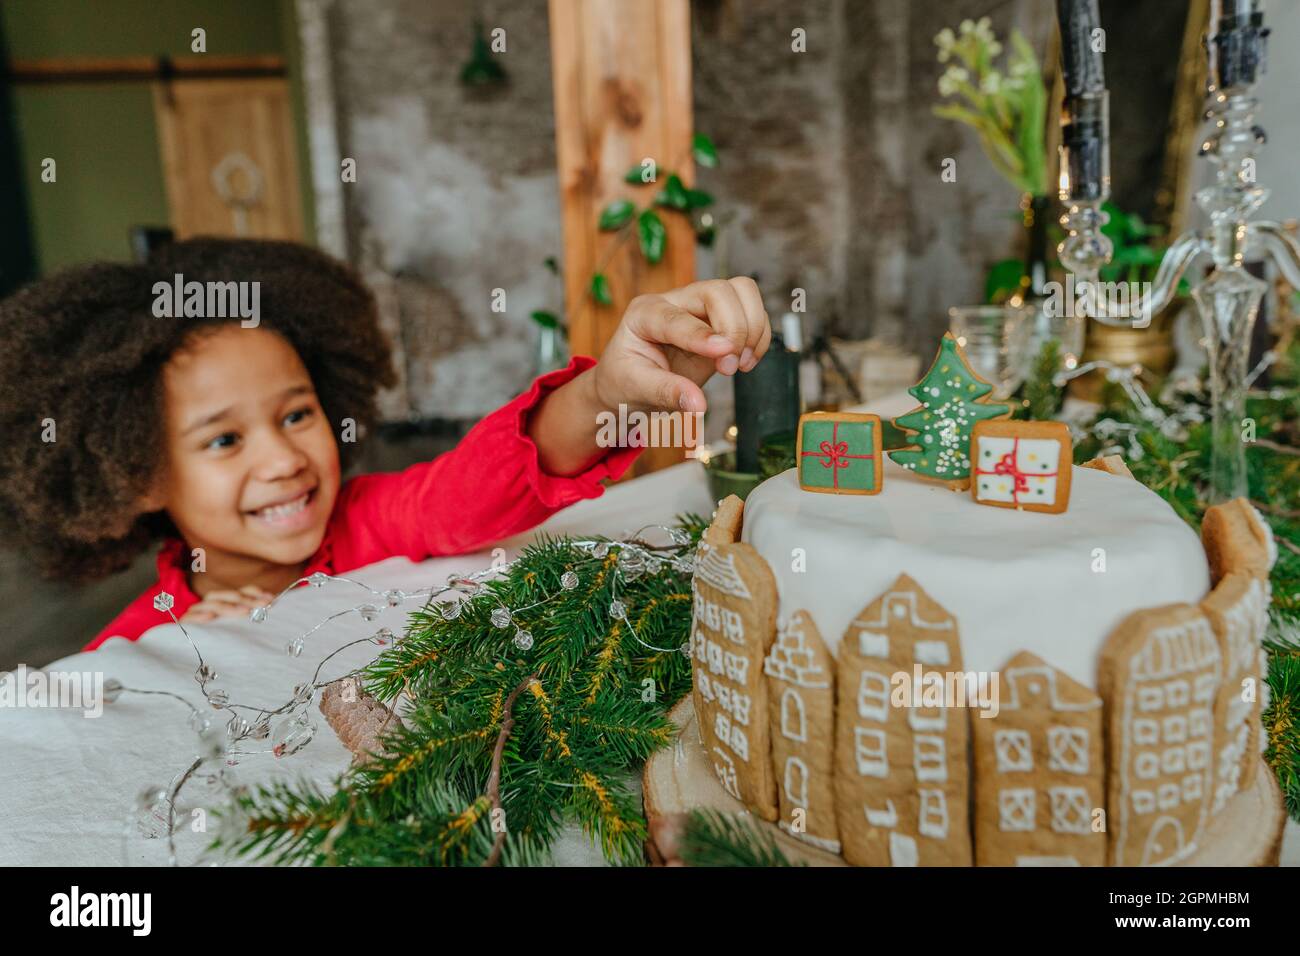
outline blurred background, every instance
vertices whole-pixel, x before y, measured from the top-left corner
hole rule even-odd
[[[202,234],[288,238],[314,245],[354,265],[376,292],[402,380],[382,398],[385,424],[362,469],[394,469],[449,448],[467,427],[573,352],[595,355],[632,295],[717,275],[754,274],[799,363],[805,407],[834,407],[894,392],[913,382],[950,322],[949,307],[1002,301],[1023,291],[1035,259],[1054,269],[1054,237],[1033,238],[1026,189],[990,163],[976,128],[934,111],[948,99],[939,82],[951,66],[935,36],[984,17],[1006,51],[1018,30],[1036,61],[1029,75],[1045,94],[1049,167],[1060,93],[1056,12],[1051,0],[659,0],[652,4],[597,0],[8,0],[0,6],[0,296],[72,263],[145,257],[160,242]],[[1149,279],[1168,236],[1196,223],[1191,194],[1211,173],[1196,159],[1205,76],[1202,46],[1209,0],[1101,0],[1111,104],[1112,218],[1130,248],[1123,276]],[[47,662],[75,650],[153,579],[152,554],[126,574],[82,589],[45,582],[0,542],[0,668]],[[1269,139],[1258,174],[1273,192],[1260,217],[1286,220],[1300,213],[1300,106],[1300,2],[1274,0],[1268,7],[1270,66],[1258,93]],[[1089,342],[1089,349],[1139,349],[1153,367],[1175,361],[1173,319],[1141,342]],[[735,419],[729,381],[711,383],[707,440],[725,441]],[[642,208],[655,212],[663,242],[642,233]],[[635,181],[645,159],[655,163],[655,186]],[[647,458],[646,469],[681,459],[679,451]],[[1287,309],[1289,292],[1271,301],[1275,314]]]

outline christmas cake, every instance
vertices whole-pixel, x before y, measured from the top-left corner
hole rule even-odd
[[[1262,692],[1259,647],[1267,617],[1268,542],[1234,532],[1244,500],[1207,515],[1205,544],[1161,498],[1122,472],[1063,463],[1070,483],[1068,509],[1057,513],[987,506],[867,449],[882,471],[862,483],[884,493],[809,493],[798,468],[769,479],[751,493],[737,521],[735,502],[722,510],[728,526],[706,537],[697,559],[691,641],[697,740],[726,792],[791,837],[858,865],[1160,865],[1186,860],[1253,775]],[[1214,591],[1207,549],[1216,559]]]

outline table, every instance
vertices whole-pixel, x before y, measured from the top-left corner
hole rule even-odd
[[[107,866],[165,864],[165,840],[122,839],[140,791],[162,787],[193,758],[196,741],[183,704],[167,698],[125,694],[96,718],[83,717],[81,711],[55,708],[0,710],[0,866],[29,865]],[[218,681],[238,702],[277,706],[291,697],[293,685],[310,678],[320,659],[349,640],[366,637],[383,625],[400,634],[405,607],[385,608],[374,623],[349,614],[316,633],[299,659],[286,656],[284,644],[331,614],[357,605],[357,590],[338,584],[294,591],[281,600],[263,624],[231,618],[189,628],[206,659],[218,670]],[[714,508],[701,465],[690,462],[610,487],[602,497],[580,503],[552,517],[534,533],[621,536],[647,524],[666,524],[688,510],[707,517]],[[174,691],[197,705],[203,700],[193,679],[196,657],[177,626],[168,624],[152,629],[135,642],[114,639],[92,654],[76,654],[50,664],[47,671],[101,672],[131,687]],[[245,783],[258,783],[301,776],[327,788],[348,765],[351,757],[318,715],[316,737],[307,748],[281,761],[266,755],[247,758],[232,770]],[[441,586],[450,573],[482,570],[494,559],[490,549],[477,553],[414,563],[396,557],[347,574],[377,589]],[[603,859],[576,828],[567,831],[552,850],[556,864],[601,864]],[[367,643],[343,652],[326,666],[321,679],[346,673],[373,658],[379,649]],[[193,861],[210,837],[186,829],[176,839],[181,863]],[[1282,853],[1282,865],[1300,865],[1300,825],[1288,820]],[[507,557],[515,555],[534,535],[529,533],[500,543]]]
[[[124,694],[97,718],[86,718],[80,710],[52,708],[0,709],[0,866],[29,865],[107,866],[164,864],[167,860],[166,839],[122,838],[142,790],[162,788],[194,758],[196,735],[187,722],[189,708],[171,698]],[[293,686],[310,678],[321,659],[348,641],[366,637],[385,625],[398,634],[410,606],[383,609],[378,619],[369,623],[350,613],[315,633],[298,659],[287,656],[284,645],[329,615],[358,605],[358,589],[341,584],[300,588],[281,599],[262,624],[232,618],[187,628],[234,702],[276,707],[291,698]],[[714,507],[701,465],[687,462],[610,488],[599,498],[581,502],[552,517],[534,532],[499,543],[511,558],[538,533],[620,537],[649,524],[671,524],[678,513],[693,512],[708,518]],[[194,678],[196,655],[176,625],[169,623],[149,630],[136,642],[113,638],[95,652],[76,654],[51,663],[46,671],[99,672],[132,688],[175,691],[197,706],[204,702]],[[326,788],[347,768],[351,756],[313,707],[318,732],[306,748],[281,760],[268,755],[244,758],[232,771],[240,781],[250,784],[305,777]],[[449,574],[478,571],[493,563],[492,548],[478,553],[412,563],[404,558],[389,559],[345,575],[380,590],[443,586]],[[575,827],[558,841],[552,855],[558,864],[599,864],[604,860]],[[371,660],[381,650],[367,642],[338,654],[322,671],[321,680],[339,676]],[[180,863],[195,861],[209,834],[191,832],[189,819],[176,839]]]

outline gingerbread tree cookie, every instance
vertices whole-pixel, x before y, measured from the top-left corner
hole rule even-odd
[[[1214,712],[1221,681],[1221,650],[1209,620],[1200,609],[1186,604],[1139,611],[1126,618],[1107,640],[1100,663],[1099,690],[1105,701],[1109,862],[1117,866],[1173,864],[1194,851],[1209,815],[1214,783]]]
[[[944,676],[963,670],[956,620],[904,574],[886,592],[866,607],[850,625],[839,648],[836,682],[835,799],[843,857],[851,864],[872,866],[971,865],[971,847],[968,820],[968,721],[965,711],[945,706]],[[904,674],[909,685],[896,700],[894,676]],[[936,676],[940,681],[937,701],[927,691]],[[921,673],[920,687],[910,686],[916,673]]]
[[[780,827],[800,839],[838,855],[840,850],[833,795],[834,663],[810,614],[802,609],[778,624],[777,637],[765,661],[772,737],[772,761],[777,783],[780,809]]]
[[[770,757],[770,732],[763,662],[775,633],[776,581],[765,560],[747,543],[712,545],[702,541],[697,558],[693,582],[694,609],[690,643],[693,665],[694,702],[704,747],[725,790],[762,818],[774,823],[777,817],[776,789]]]
[[[1265,657],[1262,641],[1267,624],[1270,590],[1268,582],[1248,574],[1235,572],[1227,575],[1201,604],[1218,638],[1223,664],[1223,682],[1216,701],[1214,723],[1215,785],[1211,813],[1219,813],[1235,793],[1251,785],[1258,765],[1261,728],[1260,713]]]
[[[1021,652],[1008,661],[1001,671],[998,711],[971,711],[974,763],[976,864],[981,866],[1042,865],[1103,866],[1106,859],[1105,829],[1094,826],[1097,809],[1105,806],[1104,769],[1102,757],[1102,698],[1030,652]]]
[[[963,490],[969,486],[971,469],[970,450],[971,431],[977,422],[1010,417],[1011,406],[986,399],[993,388],[972,370],[956,341],[950,333],[945,333],[933,365],[920,382],[907,391],[922,404],[918,408],[893,420],[895,425],[911,433],[912,447],[890,452],[890,456],[896,463],[923,476]]]

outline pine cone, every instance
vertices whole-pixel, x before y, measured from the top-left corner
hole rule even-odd
[[[322,691],[319,707],[327,722],[342,743],[352,752],[354,765],[366,762],[375,754],[384,754],[379,742],[380,732],[389,733],[402,728],[402,721],[386,706],[364,690],[357,678],[349,677],[331,683]]]

